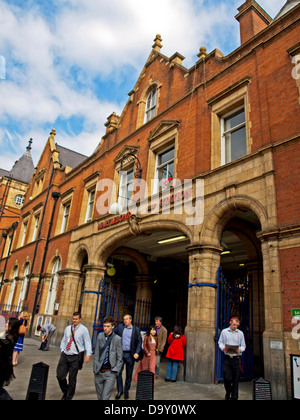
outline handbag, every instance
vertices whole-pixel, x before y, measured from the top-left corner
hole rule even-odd
[[[20,335],[25,335],[27,330],[26,329],[25,325],[21,324],[23,325],[20,325],[18,333]]]
[[[43,350],[46,348],[47,344],[47,340],[45,340],[45,341],[41,343],[39,350],[45,351]]]
[[[71,332],[76,349],[78,353],[78,369],[81,370],[82,370],[84,362],[84,355],[85,351],[80,352],[78,348],[77,343],[76,343],[72,327],[71,325]]]

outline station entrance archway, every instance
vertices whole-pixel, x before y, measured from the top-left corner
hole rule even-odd
[[[155,316],[161,316],[163,319],[163,323],[170,333],[175,325],[179,325],[184,329],[187,322],[188,288],[189,270],[187,247],[191,244],[189,238],[180,231],[167,231],[153,232],[152,234],[134,238],[122,244],[122,247],[115,249],[107,260],[107,266],[114,269],[106,272],[106,282],[109,282],[116,291],[123,293],[127,293],[138,298],[143,297],[152,300],[151,311],[151,322],[153,325]]]
[[[222,276],[226,279],[227,289],[227,296],[224,297],[228,306],[227,315],[228,319],[223,320],[224,323],[221,328],[227,326],[231,317],[236,316],[240,318],[241,322],[241,328],[244,333],[246,341],[245,365],[247,365],[245,371],[245,378],[247,378],[263,376],[263,333],[265,329],[264,314],[263,260],[262,257],[261,244],[257,237],[257,233],[261,230],[260,222],[253,212],[250,211],[246,212],[238,212],[235,217],[228,221],[223,230],[221,240],[221,244],[224,250],[221,254],[221,262]]]

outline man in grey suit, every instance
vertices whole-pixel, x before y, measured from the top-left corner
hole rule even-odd
[[[99,334],[97,339],[94,357],[94,374],[96,391],[98,400],[109,400],[118,374],[120,373],[123,363],[122,339],[112,331],[114,330],[115,322],[112,317],[106,317],[103,321],[103,326],[104,332]]]

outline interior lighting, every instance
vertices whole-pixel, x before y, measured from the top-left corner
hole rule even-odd
[[[229,250],[223,250],[225,251],[221,252],[221,255],[227,255],[231,253],[231,251]]]
[[[174,237],[161,240],[158,241],[158,244],[164,244],[171,243],[179,241],[186,239],[186,236],[184,235],[180,235],[182,236],[178,236]]]

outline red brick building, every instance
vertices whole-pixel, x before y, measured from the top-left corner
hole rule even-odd
[[[130,294],[136,300],[134,314],[137,324],[141,300],[152,302],[144,313],[144,321],[153,322],[154,315],[161,315],[169,331],[176,323],[183,326],[187,340],[186,361],[179,374],[188,382],[211,383],[222,378],[216,342],[221,328],[227,325],[231,316],[240,316],[247,343],[247,353],[244,360],[245,374],[248,379],[263,376],[271,381],[273,397],[279,399],[291,398],[290,354],[300,354],[296,320],[292,316],[300,306],[299,271],[300,257],[300,187],[299,142],[300,120],[299,27],[300,1],[288,1],[273,21],[255,0],[247,0],[238,10],[242,45],[226,57],[218,49],[210,52],[201,46],[195,65],[189,69],[184,66],[184,58],[179,52],[168,58],[162,52],[162,38],[157,34],[150,55],[132,91],[121,116],[111,113],[106,124],[106,132],[94,154],[87,158],[55,144],[55,129],[51,133],[29,186],[10,255],[1,259],[0,274],[7,265],[1,289],[0,303],[18,304],[21,291],[26,294],[34,330],[38,317],[49,318],[57,327],[59,340],[74,311],[81,309],[86,323],[93,331],[100,279],[116,295]],[[122,304],[121,312],[130,306]]]

